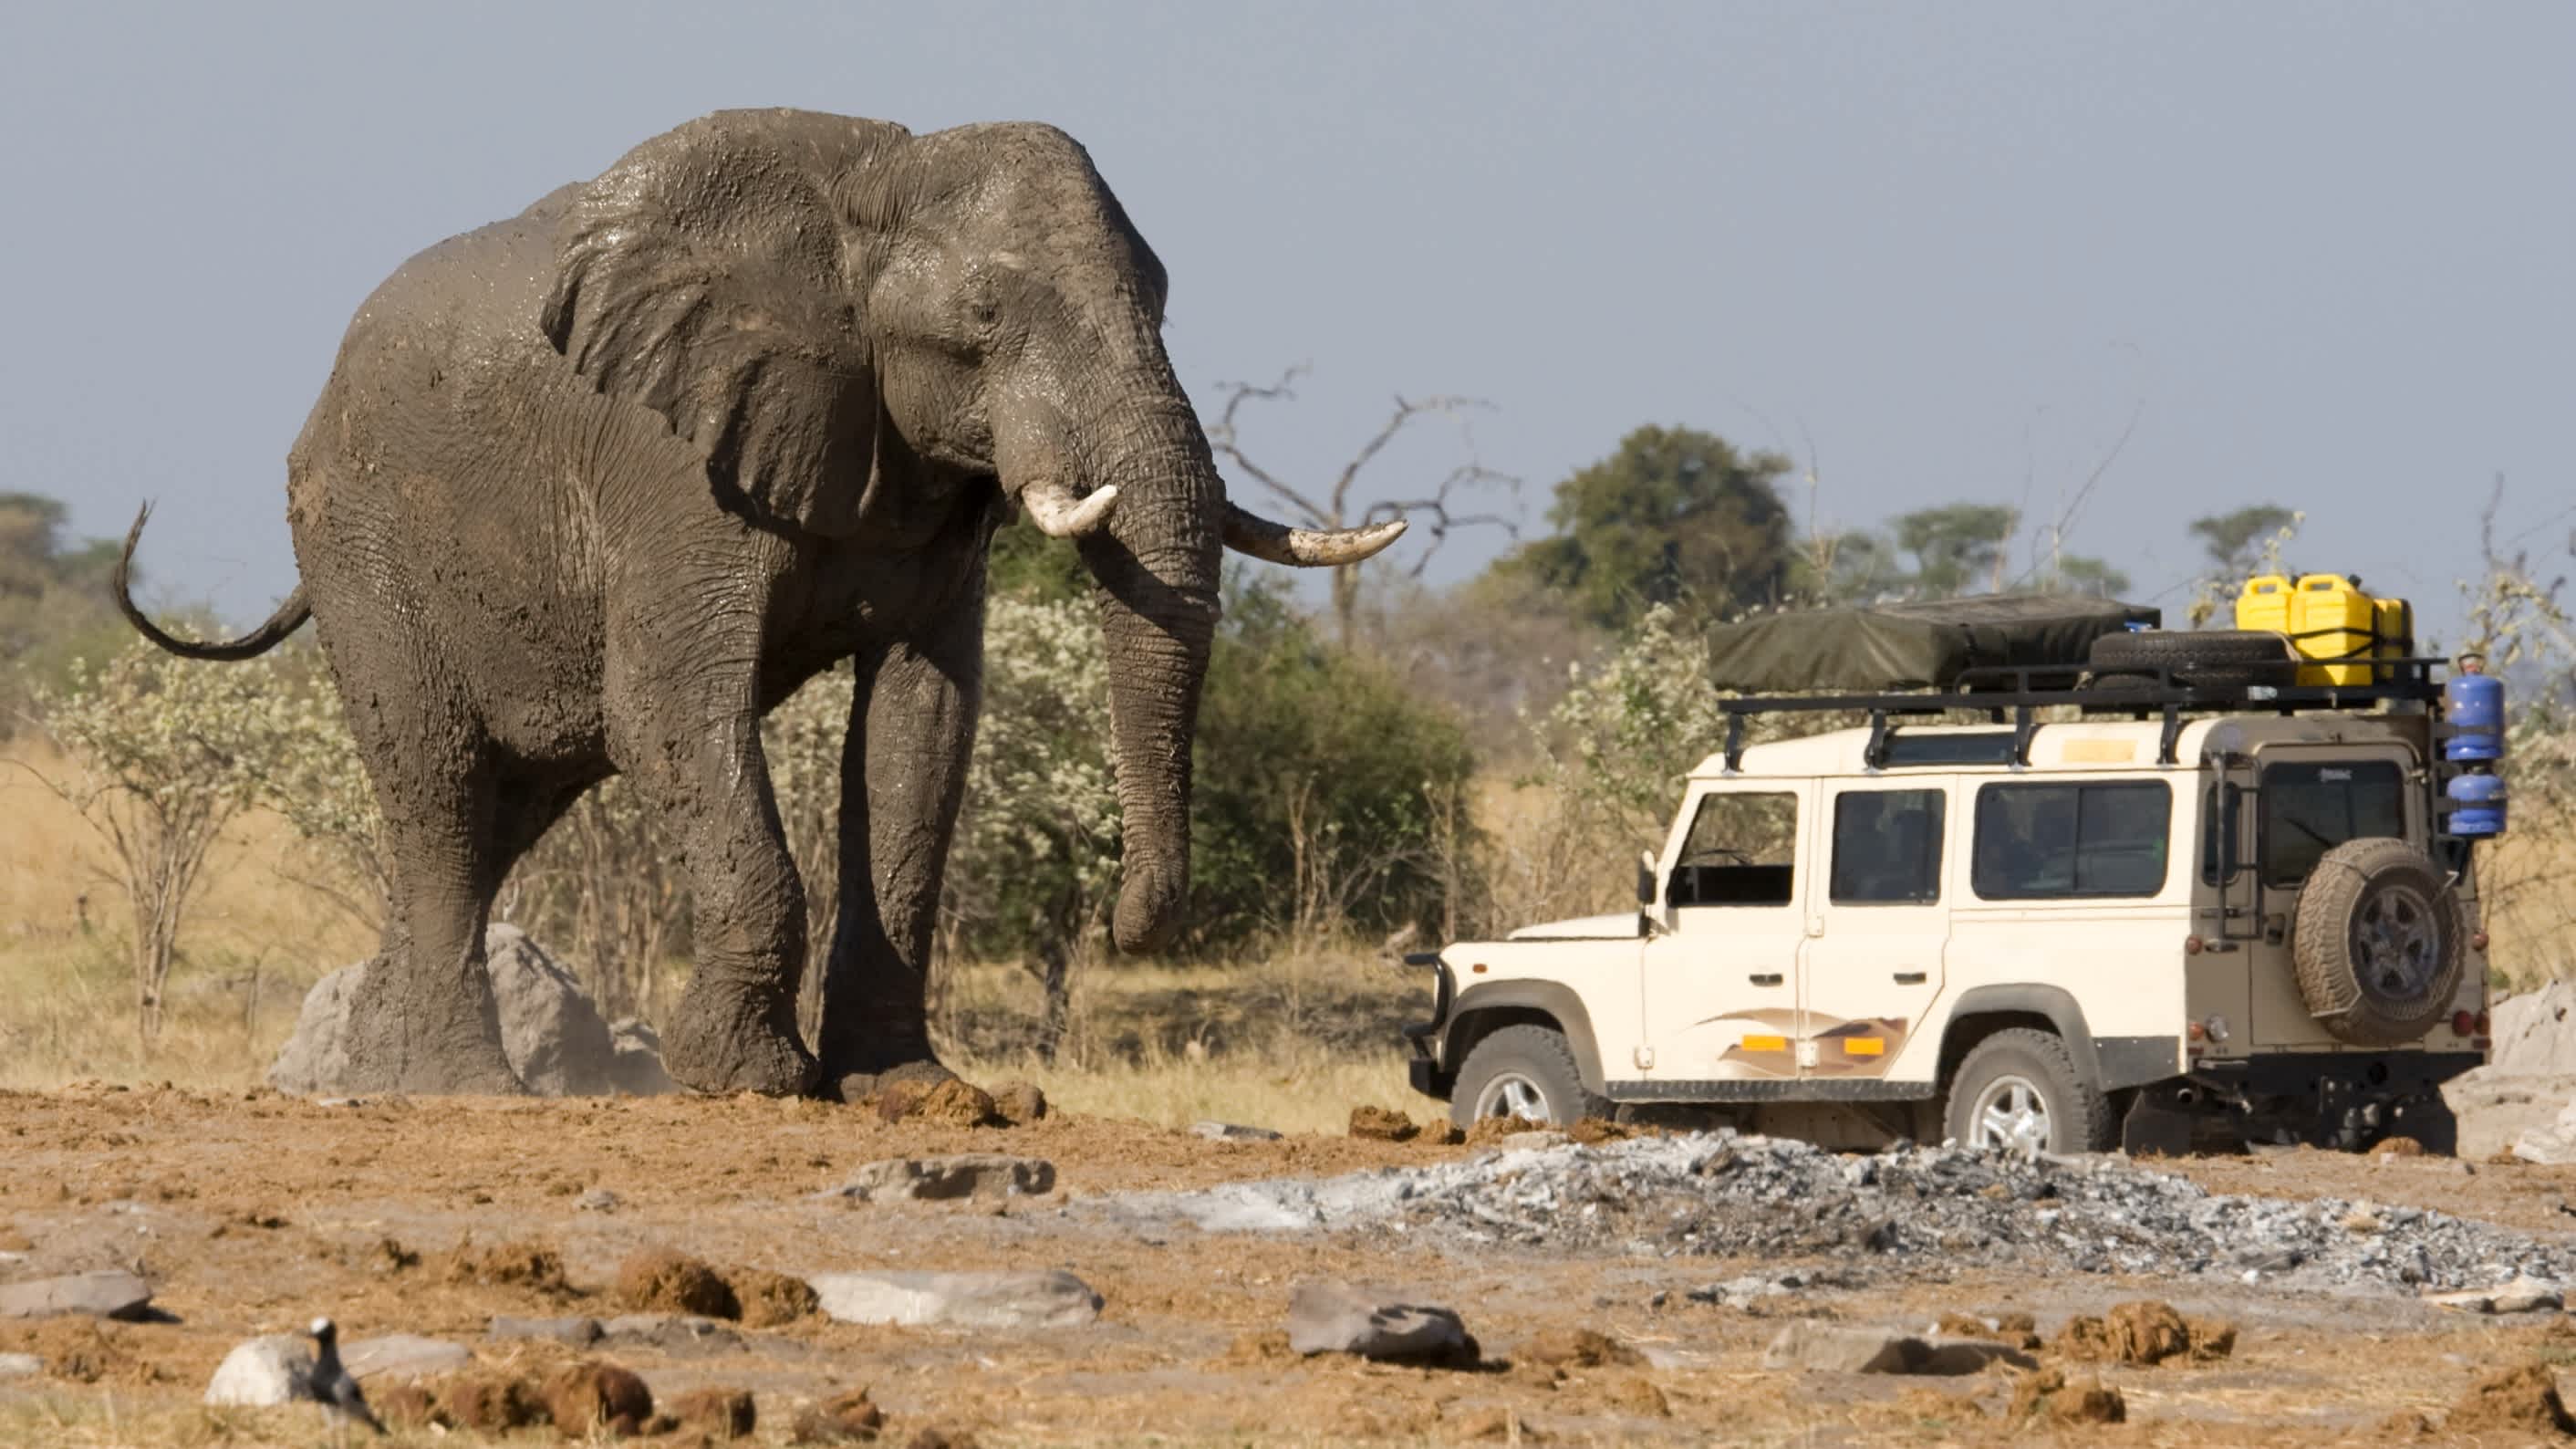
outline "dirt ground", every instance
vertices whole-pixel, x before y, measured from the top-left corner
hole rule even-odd
[[[2385,1442],[2419,1411],[2436,1426],[2478,1377],[2527,1362],[2576,1364],[2576,1339],[2556,1314],[2472,1319],[2383,1294],[2330,1295],[2211,1279],[2161,1281],[1975,1274],[1797,1295],[1738,1309],[1691,1302],[1691,1287],[1794,1264],[1701,1258],[1570,1257],[1365,1233],[1138,1235],[1062,1209],[1083,1196],[1435,1161],[1470,1149],[1310,1136],[1224,1144],[1138,1123],[1056,1117],[1020,1129],[887,1125],[859,1109],[764,1100],[388,1101],[328,1106],[273,1094],[93,1086],[0,1095],[0,1280],[103,1267],[138,1268],[173,1323],[0,1323],[0,1349],[49,1359],[44,1375],[0,1381],[0,1444],[309,1445],[324,1439],[313,1411],[201,1408],[206,1380],[231,1344],[330,1313],[350,1338],[405,1331],[460,1341],[490,1365],[542,1370],[573,1350],[484,1336],[491,1316],[613,1315],[617,1268],[640,1249],[669,1246],[729,1269],[1068,1268],[1106,1297],[1098,1325],[1002,1334],[842,1326],[817,1316],[741,1333],[742,1346],[615,1351],[663,1399],[700,1386],[748,1388],[761,1408],[756,1442],[787,1443],[800,1406],[863,1385],[885,1413],[884,1443],[908,1445],[927,1429],[984,1443],[1703,1442],[1797,1445],[2041,1442],[2288,1445]],[[2052,1343],[2068,1318],[2143,1297],[2238,1326],[2233,1355],[2208,1365],[2099,1368],[2038,1356],[2076,1379],[2097,1372],[2126,1399],[2126,1423],[2067,1427],[2007,1415],[2015,1377],[1914,1378],[1765,1372],[1760,1351],[1789,1317],[1922,1330],[1943,1312],[2028,1313]],[[2576,1228],[2576,1170],[2293,1152],[2177,1164],[2216,1191],[2418,1205],[2554,1236]],[[1461,1311],[1487,1362],[1474,1372],[1295,1358],[1258,1337],[1283,1327],[1292,1286],[1315,1277],[1383,1284]],[[876,1158],[999,1150],[1053,1161],[1055,1193],[995,1204],[858,1204],[812,1197]],[[451,1273],[460,1245],[535,1244],[559,1253],[568,1287]],[[1642,1363],[1549,1369],[1532,1360],[1542,1334],[1593,1329],[1636,1348]],[[474,1433],[409,1429],[394,1443],[495,1443]],[[2421,1442],[2526,1443],[2510,1428],[2483,1438],[2454,1426]]]

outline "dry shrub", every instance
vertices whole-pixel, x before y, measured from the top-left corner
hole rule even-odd
[[[731,1286],[708,1264],[666,1248],[651,1248],[633,1255],[621,1266],[615,1286],[618,1302],[637,1312],[676,1312],[712,1318],[738,1319],[742,1311]]]

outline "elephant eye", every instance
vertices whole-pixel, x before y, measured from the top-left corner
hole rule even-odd
[[[999,318],[999,307],[995,301],[988,297],[979,300],[974,304],[973,311],[974,320],[981,326],[992,326]]]

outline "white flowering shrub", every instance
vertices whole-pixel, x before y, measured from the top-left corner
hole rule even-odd
[[[268,765],[303,725],[297,701],[272,662],[230,666],[183,661],[139,641],[98,667],[75,659],[63,686],[35,691],[37,723],[69,764],[58,773],[23,766],[78,813],[106,848],[106,871],[127,902],[138,1033],[147,1048],[158,1036],[181,923],[199,888],[210,851],[226,826],[262,798]]]

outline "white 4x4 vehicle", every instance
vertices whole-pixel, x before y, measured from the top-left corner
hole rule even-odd
[[[1433,1018],[1408,1030],[1415,1089],[1449,1101],[1460,1125],[1499,1115],[1560,1124],[1646,1106],[1712,1109],[1758,1129],[1856,1148],[1903,1137],[2052,1151],[2186,1149],[2195,1123],[2212,1115],[2349,1148],[2401,1133],[2443,1152],[2455,1144],[2437,1087],[2486,1058],[2484,936],[2477,924],[2471,837],[2502,829],[2502,813],[2458,814],[2444,692],[2425,661],[2403,683],[2344,689],[2178,684],[2172,671],[2035,691],[2026,671],[2000,691],[1733,700],[1730,747],[1693,770],[1664,848],[1641,861],[1637,912],[1541,925],[1407,959],[1438,971]],[[1758,715],[1815,709],[1866,714],[1868,726],[1743,747],[1742,724]],[[1965,709],[1985,722],[1939,723]]]

